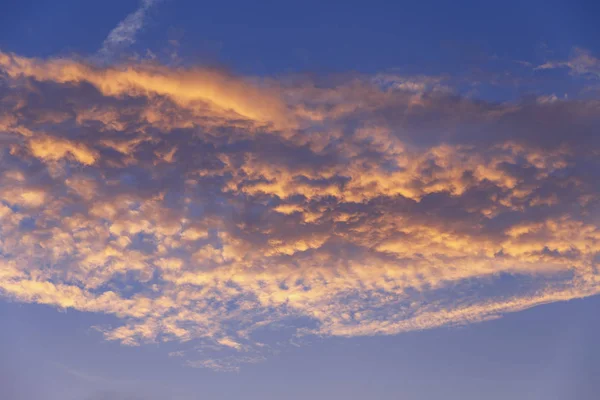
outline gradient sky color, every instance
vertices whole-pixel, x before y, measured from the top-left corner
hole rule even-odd
[[[600,226],[600,3],[591,1],[447,2],[332,1],[276,2],[160,0],[87,2],[26,0],[5,2],[0,20],[0,321],[0,400],[22,400],[453,399],[597,399],[599,360]]]

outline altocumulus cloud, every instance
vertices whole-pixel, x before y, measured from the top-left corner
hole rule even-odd
[[[594,295],[600,291],[597,268],[600,260],[600,135],[600,102],[592,100],[517,101],[499,104],[465,98],[437,78],[384,75],[335,78],[328,85],[305,78],[273,79],[232,76],[216,69],[175,68],[142,61],[103,68],[71,59],[33,59],[0,52],[0,294],[12,300],[117,316],[121,325],[101,328],[106,339],[133,346],[151,342],[195,340],[240,355],[241,362],[258,362],[269,345],[256,339],[260,330],[292,325],[296,335],[347,336],[387,334],[482,321],[540,304]],[[188,360],[190,366],[237,370],[235,358]]]

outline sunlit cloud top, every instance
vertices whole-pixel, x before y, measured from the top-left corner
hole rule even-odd
[[[239,362],[259,362],[273,345],[260,339],[264,329],[286,330],[292,338],[389,334],[482,321],[540,304],[598,294],[600,289],[597,270],[600,259],[600,162],[600,102],[594,99],[560,98],[550,93],[539,98],[493,103],[464,96],[442,77],[402,76],[392,74],[333,76],[327,85],[307,77],[249,78],[202,67],[181,68],[141,61],[104,67],[69,58],[36,59],[0,52],[0,294],[16,301],[117,316],[120,326],[97,326],[106,339],[133,346],[160,341],[183,342],[193,340],[230,352],[224,359],[187,359],[188,365],[235,371]],[[536,70],[568,68],[571,73],[597,75],[599,62],[590,54],[578,49],[571,60],[546,63]],[[141,19],[152,2],[146,2],[139,11]]]

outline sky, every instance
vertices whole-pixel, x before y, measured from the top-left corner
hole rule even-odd
[[[26,400],[449,399],[596,399],[599,392],[600,257],[600,3],[591,1],[377,1],[197,2],[189,0],[93,1],[7,0],[0,16],[0,321],[0,400]]]

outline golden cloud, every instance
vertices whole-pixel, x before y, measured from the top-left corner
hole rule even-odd
[[[0,52],[0,67],[7,85],[0,93],[5,107],[0,115],[1,152],[0,199],[0,293],[15,300],[118,316],[123,325],[102,329],[107,339],[130,345],[161,340],[207,340],[217,347],[243,352],[260,352],[263,346],[253,335],[270,324],[287,323],[296,327],[296,335],[376,335],[481,321],[540,304],[598,294],[600,250],[598,135],[600,108],[597,100],[499,104],[472,101],[439,87],[439,79],[384,77],[398,85],[382,85],[381,78],[355,77],[331,87],[320,87],[307,80],[296,84],[231,76],[220,71],[198,68],[182,69],[142,63],[102,68],[71,59],[39,60]],[[228,371],[237,368],[229,361],[199,360],[194,366],[212,365]],[[35,90],[40,100],[29,104],[27,92]]]

